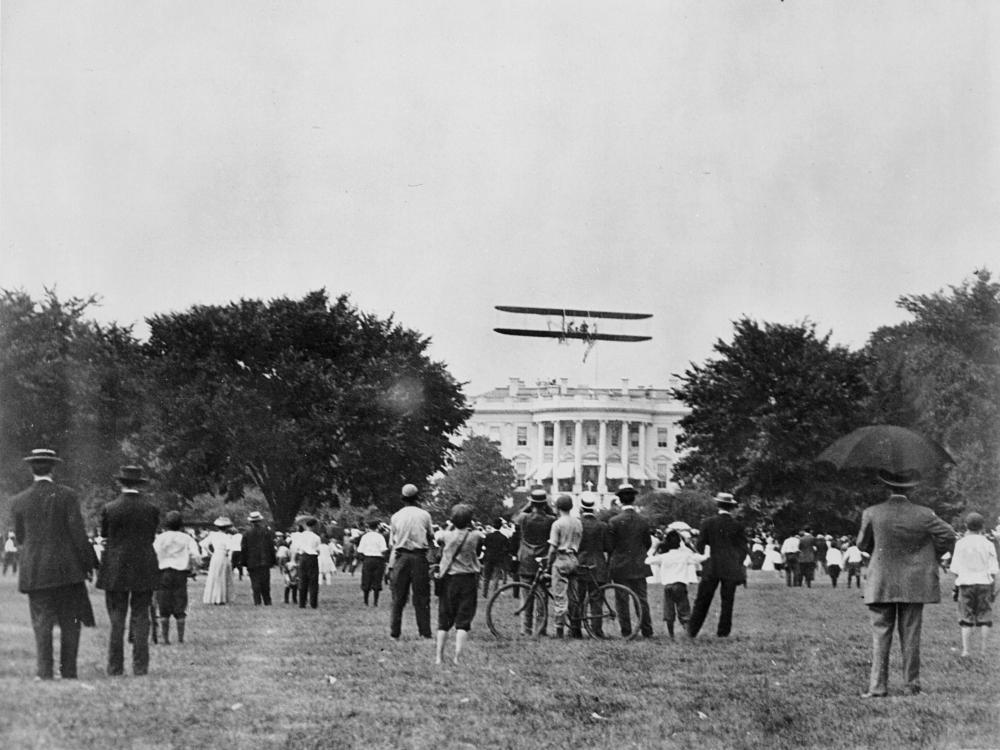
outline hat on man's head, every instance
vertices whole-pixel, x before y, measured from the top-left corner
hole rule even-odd
[[[252,511],[248,516],[248,522],[261,522],[265,519],[259,511]]]
[[[595,508],[595,500],[591,497],[581,497],[580,502],[580,507],[582,512],[592,512]]]
[[[733,508],[737,506],[738,504],[732,493],[720,492],[713,498],[718,506]]]
[[[532,504],[547,504],[547,493],[545,489],[541,487],[531,489],[529,497]]]
[[[228,528],[232,526],[232,522],[228,517],[220,516],[213,523],[213,525],[219,528]]]
[[[403,486],[401,490],[401,496],[405,499],[413,498],[417,496],[419,491],[417,487],[413,484],[408,483]]]
[[[620,499],[626,496],[635,497],[638,493],[635,487],[630,484],[626,483],[621,485],[616,492],[616,494]]]
[[[63,460],[59,458],[54,450],[41,448],[43,449],[33,449],[29,455],[22,459],[26,462],[36,462],[59,463]]]
[[[906,470],[898,473],[880,469],[878,472],[878,479],[884,484],[892,488],[905,489],[917,486],[921,481],[921,476],[919,470]]]
[[[143,475],[143,469],[138,466],[131,465],[121,467],[119,474],[114,478],[124,484],[143,484],[148,481]]]

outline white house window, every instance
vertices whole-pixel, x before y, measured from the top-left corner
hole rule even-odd
[[[544,445],[549,447],[553,445],[553,425],[546,425],[544,428]]]
[[[566,447],[572,447],[574,443],[573,444],[574,438],[574,432],[571,430],[567,430],[565,434],[564,443]]]
[[[515,462],[515,471],[519,485],[524,485],[528,470],[528,462],[524,460],[519,460]]]
[[[499,443],[501,440],[501,431],[499,425],[491,425],[489,431],[489,439],[493,442]]]
[[[592,425],[585,427],[585,442],[587,446],[592,447],[597,446],[598,442],[598,432],[596,427]]]
[[[517,446],[522,447],[527,446],[528,442],[528,426],[518,426],[516,430],[516,434]]]
[[[638,430],[630,431],[630,446],[633,448],[639,448],[639,430],[645,429],[640,425]]]
[[[611,425],[609,431],[610,445],[617,447],[620,443],[620,439],[621,435],[620,425],[614,424],[616,425]]]
[[[668,429],[660,426],[657,430],[657,446],[660,448],[669,448],[669,436]]]
[[[656,462],[657,486],[660,489],[666,489],[668,485],[668,480],[669,466],[667,462]]]

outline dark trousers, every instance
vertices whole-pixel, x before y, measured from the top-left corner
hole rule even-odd
[[[5,552],[3,555],[3,567],[2,569],[3,575],[7,575],[8,568],[12,568],[12,573],[17,573],[18,569],[18,552]]]
[[[691,614],[691,610],[688,597],[687,585],[683,583],[675,583],[664,586],[664,597],[663,618],[667,625],[668,632],[671,638],[674,634],[674,621],[678,619],[683,629],[687,627]]]
[[[153,591],[106,591],[106,605],[110,622],[109,652],[107,672],[109,676],[121,675],[124,671],[124,642],[126,617],[129,617],[129,630],[132,636],[132,654],[133,674],[144,675],[148,673],[149,652],[150,607]]]
[[[920,643],[922,624],[923,603],[887,603],[868,605],[872,630],[873,655],[869,686],[869,692],[882,695],[887,693],[889,661],[894,628],[898,629],[902,658],[903,673],[906,688],[917,692],[920,688]]]
[[[840,566],[836,565],[827,565],[827,572],[831,579],[832,587],[837,587],[837,585],[840,573]]]
[[[815,576],[816,562],[807,562],[799,561],[798,565],[799,569],[799,572],[796,584],[797,586],[801,586],[803,582],[810,588]]]
[[[625,579],[613,578],[614,583],[623,585],[632,590],[639,597],[641,608],[640,633],[645,637],[652,637],[653,629],[648,599],[646,578],[631,578]],[[626,597],[616,592],[616,603],[622,636],[628,636],[632,631],[631,614]]]
[[[258,605],[262,604],[266,606],[271,606],[270,566],[255,566],[247,568],[252,588],[252,596],[254,605]]]
[[[688,627],[688,632],[691,637],[697,636],[706,618],[716,590],[721,585],[720,603],[721,607],[717,630],[717,635],[724,638],[730,634],[732,626],[732,619],[736,588],[742,582],[731,580],[724,580],[711,578],[704,578],[700,581],[694,605]]]
[[[315,609],[318,607],[319,574],[318,555],[301,554],[299,558],[299,568],[298,603],[300,608],[306,608],[307,598],[310,606]]]
[[[73,601],[74,597],[66,590],[72,587],[59,587],[29,593],[29,609],[36,642],[37,668],[37,677],[44,679],[52,679],[54,667],[53,642],[53,628],[58,624],[60,631],[60,672],[63,678],[72,679],[77,677],[77,657],[81,627]]]
[[[391,574],[390,585],[392,596],[392,605],[390,623],[390,636],[397,639],[401,634],[402,614],[410,595],[411,589],[417,627],[420,637],[432,637],[430,618],[430,583],[429,568],[426,557],[426,551],[409,552],[397,551]]]
[[[482,592],[483,597],[487,597],[501,585],[506,582],[507,575],[506,566],[506,560],[483,559],[481,577],[483,587]]]
[[[798,553],[787,553],[784,568],[786,579],[786,585],[790,587],[800,585],[800,573],[799,568]]]

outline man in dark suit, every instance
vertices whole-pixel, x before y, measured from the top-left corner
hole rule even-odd
[[[63,679],[77,679],[77,657],[81,625],[93,627],[95,623],[85,582],[99,562],[87,536],[78,500],[70,488],[53,483],[52,472],[55,464],[61,462],[54,450],[36,449],[24,460],[29,463],[34,476],[33,486],[13,497],[11,507],[15,538],[20,547],[19,590],[28,595],[31,620],[36,642],[37,679],[48,680],[54,676],[52,631],[57,623],[60,630],[60,672]]]
[[[578,561],[580,568],[591,568],[590,573],[585,572],[577,579],[578,593],[574,600],[582,607],[591,593],[596,590],[597,586],[608,581],[607,551],[608,543],[608,525],[596,517],[594,500],[584,496],[580,502],[580,518],[583,530],[578,552]],[[601,616],[601,605],[594,600],[591,613],[595,637],[603,637],[603,622]],[[582,613],[571,613],[570,636],[576,638],[582,637],[581,622]],[[596,582],[591,581],[591,574]]]
[[[651,575],[651,570],[645,561],[652,539],[649,521],[639,514],[634,504],[638,492],[631,484],[623,484],[616,493],[621,503],[621,512],[609,520],[607,536],[609,553],[608,566],[611,580],[632,590],[639,597],[641,608],[640,631],[643,637],[653,637],[653,629],[648,601],[646,578]],[[617,602],[622,635],[626,637],[632,633],[631,617],[625,598],[620,598]]]
[[[702,523],[697,544],[698,552],[709,555],[702,565],[702,574],[688,627],[688,635],[693,638],[697,635],[705,620],[716,590],[721,585],[721,608],[717,631],[717,637],[727,637],[731,631],[736,587],[746,579],[744,563],[748,553],[748,545],[744,528],[731,516],[738,503],[731,493],[718,493],[715,498],[718,514],[708,518]]]
[[[871,554],[864,594],[865,602],[869,608],[873,639],[873,653],[869,687],[863,698],[876,698],[888,696],[888,667],[894,627],[899,633],[906,694],[920,694],[920,639],[924,604],[940,602],[939,563],[940,557],[954,548],[955,531],[929,508],[911,503],[902,492],[919,485],[920,477],[917,471],[897,474],[881,471],[878,478],[893,491],[888,499],[863,511],[857,545],[860,550]]]
[[[158,525],[159,511],[140,494],[139,487],[147,482],[139,466],[124,466],[116,478],[122,486],[121,496],[104,507],[101,518],[101,534],[106,540],[97,586],[105,591],[106,604],[111,625],[107,672],[109,676],[122,675],[124,671],[124,638],[126,618],[131,608],[130,627],[134,675],[144,675],[148,673],[149,651],[150,603],[159,579],[158,561],[153,544]]]
[[[241,555],[244,566],[247,568],[251,584],[254,605],[271,606],[270,579],[271,569],[276,561],[276,552],[273,532],[265,524],[261,512],[253,511],[247,516],[251,526],[243,535],[241,543]]]
[[[483,587],[483,597],[487,597],[491,592],[499,588],[502,582],[506,582],[509,556],[508,555],[508,539],[501,531],[503,524],[503,519],[499,518],[492,523],[492,529],[485,537],[483,541],[482,569],[481,576]]]

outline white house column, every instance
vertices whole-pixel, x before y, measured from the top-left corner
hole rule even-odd
[[[575,422],[574,445],[575,458],[574,479],[574,486],[573,490],[576,494],[582,492],[583,487],[582,482],[583,435],[583,420],[578,418]]]
[[[629,422],[625,420],[621,420],[620,449],[621,461],[624,471],[623,483],[627,483],[629,478]]]
[[[545,426],[543,421],[539,421],[537,424],[537,433],[536,456],[535,466],[536,476],[536,483],[541,483],[541,480],[537,478],[537,473],[541,468],[544,462],[544,442]]]
[[[606,467],[607,461],[607,420],[599,420],[599,427],[598,454],[599,469],[597,491],[602,495],[607,492]]]
[[[552,455],[553,471],[554,472],[559,461],[560,445],[560,420],[553,420],[553,451]],[[553,472],[553,482],[557,481]],[[554,489],[557,488],[557,484],[554,484]]]
[[[644,474],[646,473],[646,443],[647,423],[640,421],[638,425],[638,438],[638,450],[637,463]]]

